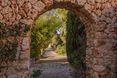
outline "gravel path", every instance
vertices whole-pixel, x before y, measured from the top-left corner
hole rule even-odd
[[[37,78],[73,78],[70,76],[70,72],[71,68],[69,65],[65,56],[58,56],[56,57],[50,57],[43,59],[45,58],[41,59],[41,60],[39,64],[36,64],[32,66],[32,70],[38,70],[38,69],[42,71],[41,75],[39,75],[41,76]]]

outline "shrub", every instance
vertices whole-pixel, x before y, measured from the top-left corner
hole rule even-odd
[[[32,76],[32,78],[39,78],[39,76],[40,76],[42,71],[40,70],[34,70]]]
[[[56,52],[61,55],[66,55],[66,45],[58,45],[56,49]]]

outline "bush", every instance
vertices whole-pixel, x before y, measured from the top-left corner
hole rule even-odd
[[[42,71],[40,70],[34,70],[32,76],[32,78],[39,78],[39,76],[40,76]]]
[[[39,17],[36,22],[35,25],[32,30],[31,37],[31,57],[36,57],[40,56],[45,48],[47,48],[50,43],[52,43],[52,37],[56,34],[55,31],[56,29],[61,27],[62,25],[63,27],[63,23],[67,23],[66,22],[67,11],[66,10],[62,10],[58,9],[57,10],[53,10],[46,13]]]
[[[58,45],[56,49],[56,52],[61,55],[66,55],[66,45]]]
[[[32,50],[31,53],[30,57],[33,58],[37,58],[41,56],[41,52],[40,51]]]

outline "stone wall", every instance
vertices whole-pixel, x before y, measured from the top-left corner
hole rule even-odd
[[[32,25],[37,18],[42,14],[47,11],[56,8],[64,8],[69,10],[77,14],[85,25],[85,28],[87,36],[87,41],[86,60],[86,67],[87,65],[86,74],[86,78],[117,78],[117,47],[116,49],[117,43],[117,0],[0,0],[0,22],[6,23],[5,24],[5,26],[9,28],[11,26],[17,23],[22,23],[28,25],[31,29],[32,27]],[[17,36],[18,41],[17,54],[17,55],[14,61],[5,61],[0,59],[0,78],[29,78],[29,61],[30,51],[29,47],[30,41],[30,31],[23,36]],[[0,37],[0,42],[3,46],[4,44],[4,39],[1,39]],[[0,53],[1,53],[5,52],[1,50],[1,48],[0,47]],[[3,30],[0,30],[0,34],[1,32]]]

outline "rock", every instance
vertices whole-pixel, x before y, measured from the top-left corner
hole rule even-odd
[[[3,18],[2,14],[0,14],[0,20],[4,19]]]
[[[97,72],[94,72],[93,77],[95,78],[99,78],[99,76]]]
[[[30,43],[29,45],[30,42],[29,37],[27,37],[23,39],[22,46],[22,50],[24,51],[25,50],[29,50]]]
[[[78,4],[83,5],[86,3],[86,0],[77,0]]]
[[[100,65],[96,65],[92,68],[96,71],[99,72],[103,72],[106,68],[104,66]]]
[[[17,75],[9,75],[8,78],[17,78]]]
[[[39,11],[43,11],[42,10],[45,6],[45,4],[40,1],[38,1],[38,2],[34,4],[33,8],[38,11],[41,12]]]

